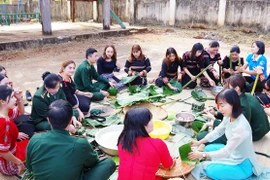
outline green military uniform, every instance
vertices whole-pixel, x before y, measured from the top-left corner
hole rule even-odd
[[[252,130],[252,134],[253,140],[254,141],[260,140],[264,135],[268,133],[270,129],[269,124],[268,118],[263,108],[259,102],[255,97],[248,93],[245,93],[245,95],[246,99],[249,104],[251,113],[251,117],[250,119],[246,118],[249,122]],[[242,96],[241,94],[240,98]]]
[[[27,169],[31,172],[35,179],[44,180],[80,180],[84,179],[91,180],[105,180],[109,179],[110,175],[115,171],[115,163],[110,159],[99,160],[96,152],[92,148],[87,139],[70,136],[68,131],[63,130],[58,130],[54,129],[48,132],[36,134],[32,137],[28,145],[27,150],[27,154],[26,163]]]
[[[268,133],[270,128],[267,116],[264,111],[258,100],[254,97],[248,93],[244,93],[240,95],[241,106],[243,111],[243,114],[249,122],[252,130],[252,133],[253,141],[256,141],[262,138],[264,135]],[[216,117],[217,118],[214,122],[214,127],[218,126],[223,118],[223,116],[219,111]],[[223,136],[212,142],[210,143],[217,143],[226,144],[227,140],[224,134]],[[209,132],[202,132],[198,133],[197,138],[199,140],[205,137],[208,133]]]
[[[51,128],[47,120],[47,115],[48,109],[50,104],[55,101],[61,99],[66,100],[65,94],[64,93],[61,87],[57,93],[58,94],[53,95],[49,93],[48,92],[44,87],[45,86],[43,86],[38,89],[33,98],[31,115],[30,116],[30,120],[32,120],[35,125],[37,131],[48,130],[52,129]],[[74,110],[73,112],[75,116],[78,116],[78,112]]]
[[[77,68],[74,77],[74,81],[77,88],[78,89],[81,91],[88,92],[92,92],[94,97],[90,98],[94,101],[98,101],[104,99],[104,96],[101,92],[100,94],[100,90],[107,90],[107,89],[109,86],[109,80],[104,77],[99,75],[96,70],[94,66],[89,64],[90,63],[86,60],[84,60]],[[94,80],[98,81],[95,83],[91,82]]]

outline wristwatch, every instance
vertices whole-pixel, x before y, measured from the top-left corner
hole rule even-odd
[[[202,154],[203,159],[206,159],[207,157],[207,155],[204,151]]]

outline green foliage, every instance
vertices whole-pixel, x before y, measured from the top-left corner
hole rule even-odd
[[[167,86],[166,85],[163,89],[163,94],[166,96],[168,96],[180,93],[181,91],[182,93],[182,84],[175,79],[171,79],[173,80],[170,80],[170,84],[175,87],[178,88],[178,91],[174,91]]]
[[[76,129],[76,133],[74,134],[79,135],[80,135],[80,136],[84,134],[86,130],[86,128],[84,127],[80,127],[82,128]]]
[[[82,122],[83,126],[94,127],[104,127],[112,125],[116,125],[124,123],[123,122],[123,121],[119,114],[116,114],[112,115],[108,117],[106,117],[106,121],[102,122],[99,122],[94,119],[89,118],[85,118]]]
[[[131,82],[137,78],[139,76],[137,75],[133,76],[128,76],[121,79],[121,81],[123,84],[127,84]]]
[[[197,161],[191,160],[188,158],[188,155],[191,151],[192,153],[191,146],[191,142],[188,143],[183,145],[179,147],[179,153],[182,161],[187,163],[191,165],[196,165],[197,163]]]
[[[118,92],[118,88],[116,87],[111,87],[106,91],[112,96],[116,96]]]
[[[213,98],[208,98],[207,96],[202,89],[195,89],[191,91],[191,94],[194,99],[200,102],[204,102],[208,100],[216,100]]]

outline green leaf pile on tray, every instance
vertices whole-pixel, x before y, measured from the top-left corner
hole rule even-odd
[[[207,97],[207,96],[203,90],[201,89],[195,89],[191,91],[191,94],[194,99],[201,102],[204,102],[208,100],[214,100],[216,99],[212,98]]]
[[[94,127],[104,127],[112,125],[116,125],[121,124],[123,123],[123,119],[121,118],[119,114],[115,114],[113,115],[112,115],[108,117],[106,117],[106,121],[102,122],[99,122],[94,119],[89,118],[85,118],[82,122],[83,126]]]
[[[125,94],[118,94],[118,96],[115,103],[115,107],[118,108],[122,107],[129,106],[143,102],[156,102],[161,100],[168,96],[179,93],[182,91],[182,87],[181,83],[180,83],[174,79],[170,81],[171,84],[179,89],[180,90],[176,92],[172,90],[168,87],[160,88],[156,86],[152,85],[148,86],[149,87],[143,86],[129,86],[128,91],[131,94],[128,96]]]
[[[192,160],[189,159],[188,156],[189,153],[192,152],[191,147],[191,143],[193,142],[189,142],[189,143],[183,145],[178,148],[179,152],[179,154],[181,158],[182,161],[187,163],[191,165],[196,165],[198,161]]]

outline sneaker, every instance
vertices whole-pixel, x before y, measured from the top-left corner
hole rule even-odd
[[[31,93],[27,90],[25,94],[26,98],[27,101],[31,101],[32,100],[32,96]]]

